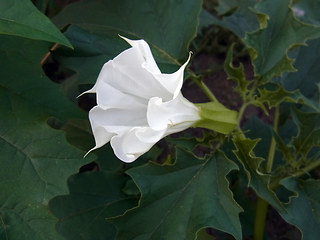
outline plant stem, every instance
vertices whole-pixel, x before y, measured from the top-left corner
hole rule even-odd
[[[317,159],[319,160],[313,162],[307,166],[297,172],[293,174],[294,177],[298,177],[302,176],[307,173],[319,166],[320,166],[320,159]]]
[[[254,229],[254,240],[263,240],[264,238],[265,227],[266,221],[266,217],[268,208],[268,204],[266,201],[259,197],[257,201],[256,212],[255,216]]]
[[[201,77],[198,77],[193,74],[191,76],[194,81],[197,85],[204,93],[208,98],[210,101],[214,102],[218,102],[218,101],[212,92],[204,82],[203,82]]]
[[[268,202],[259,197],[257,201],[255,220],[254,227],[254,240],[263,240],[264,238],[265,226],[266,222],[266,218],[268,207]],[[273,136],[271,139],[267,161],[266,170],[267,173],[271,173],[273,165],[276,148],[276,142]],[[274,116],[273,129],[276,133],[278,129],[280,111],[280,107],[278,105],[275,109],[275,114]]]
[[[296,177],[300,177],[306,174],[311,171],[320,166],[320,159],[317,159],[319,160],[313,162],[307,166],[300,170],[299,170],[289,176]],[[286,177],[282,177],[282,178],[274,180],[269,186],[271,190],[278,188],[280,184],[280,181]]]
[[[267,173],[270,173],[272,171],[273,161],[274,163],[274,158],[276,147],[276,142],[274,137],[271,138],[271,142],[270,144],[268,156],[266,168]],[[275,113],[274,117],[273,128],[274,132],[277,132],[278,128],[279,120],[279,107],[278,105],[275,109]]]
[[[239,110],[238,117],[238,125],[240,129],[240,127],[242,118],[245,111],[249,104],[246,102],[244,102]]]

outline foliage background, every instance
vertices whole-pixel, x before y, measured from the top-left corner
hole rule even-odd
[[[319,76],[320,37],[318,11],[320,2],[311,0],[298,1],[256,0],[235,1],[165,0],[160,1],[128,0],[119,1],[107,0],[55,1],[4,0],[0,5],[0,193],[0,239],[32,239],[36,240],[83,239],[251,239],[255,231],[254,222],[257,204],[270,205],[269,222],[284,220],[280,225],[285,229],[279,234],[279,223],[268,224],[267,239],[318,239],[320,202],[318,173],[319,157]],[[186,96],[195,102],[205,102],[211,100],[202,91],[207,85],[223,104],[240,112],[239,125],[244,133],[237,131],[227,137],[208,131],[198,129],[165,139],[133,164],[125,165],[116,158],[108,145],[83,158],[85,152],[94,145],[86,112],[95,104],[93,95],[75,98],[94,83],[103,64],[129,46],[118,37],[118,34],[134,39],[145,39],[150,45],[162,72],[173,72],[184,62],[190,49],[194,52],[183,91]]]

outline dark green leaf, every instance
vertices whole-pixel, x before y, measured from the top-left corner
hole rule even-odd
[[[198,231],[197,235],[196,240],[214,240],[217,239],[213,236],[208,234],[206,230],[207,229],[203,229],[199,231]]]
[[[310,179],[305,181],[293,178],[288,178],[281,181],[281,184],[290,190],[296,193],[296,196],[292,197],[291,198],[289,203],[285,205],[287,211],[281,211],[280,213],[283,218],[288,222],[298,227],[301,231],[303,235],[303,240],[312,240],[317,239],[320,233],[320,227],[319,229],[320,219],[320,181],[318,180]]]
[[[318,66],[320,62],[320,39],[315,39],[317,40],[308,41],[308,47],[301,47],[297,49],[293,52],[293,56],[296,60],[295,59],[294,67],[298,70],[297,72],[284,74],[281,78],[274,79],[274,81],[284,86],[287,91],[292,91],[299,90],[306,97],[313,101],[315,105],[319,106],[319,96],[316,85],[319,84],[320,80],[318,76],[320,75],[320,70]]]
[[[116,232],[114,226],[106,221],[106,218],[119,215],[129,208],[131,208],[136,205],[137,199],[131,196],[124,194],[121,190],[125,185],[128,178],[117,174],[102,171],[100,172],[88,172],[75,175],[69,178],[68,183],[70,193],[67,195],[55,197],[49,202],[50,209],[59,220],[56,227],[57,231],[68,240],[86,239],[87,240],[97,240],[114,239]]]
[[[233,64],[233,51],[234,45],[232,45],[228,51],[224,64],[224,69],[227,74],[228,78],[228,79],[232,80],[237,84],[235,88],[234,87],[234,91],[236,91],[244,97],[245,96],[248,89],[248,87],[250,83],[246,78],[243,65],[241,63],[239,67],[234,67]]]
[[[265,200],[270,204],[277,209],[283,209],[282,204],[276,196],[274,192],[269,189],[270,175],[264,174],[259,168],[261,163],[264,159],[260,157],[255,156],[253,151],[255,147],[259,140],[259,139],[252,140],[248,138],[241,136],[236,136],[232,139],[237,150],[234,150],[234,154],[235,154],[242,165],[247,175],[249,181],[248,185],[254,189],[259,196]]]
[[[302,94],[299,89],[292,91],[288,91],[284,89],[281,85],[275,84],[271,84],[271,83],[266,86],[266,88],[262,88],[258,89],[259,93],[259,97],[257,97],[256,101],[260,103],[267,103],[270,109],[279,105],[284,102],[297,103],[306,105],[311,108],[312,108],[317,111],[320,111],[317,105],[316,105]]]
[[[320,25],[320,17],[318,13],[318,9],[320,8],[320,2],[317,0],[295,0],[293,6],[293,10],[295,14],[295,16],[305,22],[307,22],[313,24]]]
[[[45,112],[64,120],[68,117],[72,118],[76,118],[80,117],[84,118],[86,114],[78,109],[76,105],[69,101],[63,96],[58,84],[54,83],[48,78],[45,75],[39,63],[49,49],[49,43],[29,40],[10,36],[0,35],[0,58],[1,62],[0,67],[0,85],[4,88],[12,92],[14,92],[29,102],[36,105],[42,106]]]
[[[250,52],[252,57],[256,75],[262,77],[262,81],[267,81],[276,76],[280,76],[283,72],[295,70],[292,64],[293,60],[287,57],[287,53],[289,50],[298,45],[303,45],[308,39],[312,39],[320,37],[320,27],[304,23],[295,18],[289,6],[290,0],[284,0],[280,1],[276,0],[264,0],[257,4],[255,9],[260,14],[258,15],[265,14],[262,21],[260,18],[261,29],[252,33],[248,33],[245,39],[246,44],[251,48]],[[268,20],[267,24],[264,23],[267,18]]]
[[[55,22],[61,26],[70,23],[75,24],[86,30],[90,30],[98,26],[100,31],[107,30],[111,30],[115,33],[122,34],[126,33],[125,37],[133,37],[146,40],[149,44],[158,49],[165,52],[169,56],[182,62],[187,58],[189,43],[195,37],[201,5],[201,1],[176,0],[172,1],[168,0],[156,1],[127,0],[123,1],[82,0],[82,1],[69,5],[55,18]]]
[[[64,120],[70,117],[83,116],[77,109],[76,105],[70,103],[61,93],[58,86],[45,77],[40,65],[40,61],[48,48],[49,43],[10,36],[1,35],[0,48],[0,109],[1,113],[0,124],[0,189],[1,193],[0,200],[1,223],[0,228],[1,239],[13,239],[56,240],[60,239],[55,230],[55,223],[56,219],[47,209],[48,201],[54,196],[67,193],[66,179],[72,174],[76,173],[82,165],[94,159],[93,157],[83,158],[85,152],[70,145],[67,141],[63,132],[51,128],[47,123],[50,116],[58,117]]]
[[[72,48],[71,44],[46,16],[41,13],[29,0],[6,0],[1,2],[0,7],[0,34],[14,35],[17,36],[36,40],[40,40],[57,43]]]
[[[67,193],[66,180],[69,175],[78,171],[79,167],[88,161],[92,160],[92,158],[83,159],[84,152],[73,147],[66,142],[63,132],[50,128],[46,122],[46,116],[39,107],[30,103],[15,93],[11,93],[2,87],[0,87],[0,110],[2,114],[0,121],[0,146],[1,150],[0,161],[0,189],[1,193],[0,202],[1,222],[0,229],[3,239],[23,239],[46,240],[50,239],[54,240],[61,239],[56,234],[54,229],[55,219],[47,210],[47,204],[50,198],[59,194]]]
[[[119,38],[118,34],[135,39],[139,38],[147,41],[160,68],[164,72],[172,72],[176,70],[181,63],[185,61],[189,50],[189,42],[195,37],[199,13],[201,8],[201,1],[199,0],[190,2],[185,0],[181,1],[159,1],[147,2],[138,0],[132,1],[117,2],[117,1],[88,0],[75,3],[68,6],[55,19],[59,24],[74,23],[67,31],[66,35],[70,40],[74,46],[75,50],[74,52],[67,51],[57,52],[56,56],[61,63],[66,67],[75,71],[77,75],[65,82],[65,90],[70,97],[73,98],[86,89],[78,89],[79,84],[89,83],[94,84],[103,64],[114,57],[129,46],[125,41]],[[187,21],[184,16],[188,16]],[[95,14],[91,14],[94,10]]]
[[[119,217],[111,220],[116,226],[119,231],[116,239],[138,239],[142,240],[161,239],[173,240],[180,239],[195,239],[197,231],[205,227],[212,227],[231,234],[237,239],[241,239],[241,230],[238,215],[241,210],[239,206],[233,199],[232,194],[228,187],[228,182],[225,175],[237,167],[220,152],[204,160],[196,159],[192,154],[178,150],[177,160],[175,165],[167,166],[159,166],[151,164],[129,170],[128,173],[137,184],[142,193],[142,197],[138,207],[127,212],[123,217]]]
[[[256,30],[259,26],[258,20],[254,12],[250,10],[254,5],[257,2],[253,0],[238,1],[234,0],[220,0],[219,6],[217,9],[219,15],[222,15],[222,19],[215,18],[214,24],[216,24],[226,28],[237,34],[240,38],[244,38],[246,32],[250,32]]]
[[[308,154],[312,148],[316,146],[320,146],[320,114],[318,113],[309,113],[300,111],[296,109],[291,110],[293,121],[294,121],[298,128],[298,132],[297,136],[293,138],[293,145],[295,148],[296,155],[300,154],[304,157],[307,157]]]

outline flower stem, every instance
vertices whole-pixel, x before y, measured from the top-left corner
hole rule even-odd
[[[218,101],[212,92],[208,87],[203,81],[199,81],[197,84],[202,90],[210,100],[210,101],[214,102],[218,102]]]
[[[203,92],[208,98],[210,101],[214,102],[218,102],[218,101],[212,92],[208,87],[203,81],[201,76],[197,76],[193,73],[190,70],[189,72],[191,75],[192,80],[196,83],[196,84]]]
[[[244,113],[249,104],[245,102],[244,102],[239,110],[238,117],[238,123],[239,129],[241,125],[241,121]]]
[[[266,223],[266,219],[268,207],[268,202],[267,202],[263,199],[259,197],[257,201],[255,220],[254,227],[254,240],[263,240],[264,238],[265,227]],[[271,173],[273,165],[276,148],[276,142],[273,136],[271,139],[267,161],[266,170],[267,173]],[[279,121],[280,111],[280,107],[278,106],[275,108],[275,112],[273,126],[274,131],[277,132]]]

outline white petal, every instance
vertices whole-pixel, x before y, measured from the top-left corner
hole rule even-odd
[[[147,126],[146,109],[142,108],[140,109],[136,108],[128,109],[104,109],[98,106],[96,106],[90,110],[89,115],[89,119],[93,130],[100,126],[104,127],[106,129],[111,132],[115,133],[119,133],[123,131],[122,129],[126,129],[131,128],[135,126]]]
[[[161,74],[161,73],[154,59],[148,43],[143,40],[131,40],[126,38],[122,36],[119,37],[123,38],[126,41],[133,47],[139,49],[140,54],[142,55],[145,61],[143,64],[153,73],[156,73]]]
[[[176,98],[170,101],[166,102],[162,102],[162,99],[157,97],[151,98],[148,105],[147,116],[148,123],[151,128],[156,130],[160,130],[165,129],[169,126],[174,126],[183,123],[186,127],[190,127],[194,122],[200,119],[197,107],[184,98],[180,92]]]
[[[182,87],[183,83],[184,76],[184,72],[185,68],[189,62],[191,57],[191,51],[187,60],[176,72],[175,72],[171,74],[154,74],[154,76],[159,82],[168,92],[172,94],[172,99],[177,97]]]
[[[146,60],[138,47],[133,47],[124,51],[120,54],[112,61],[112,65],[108,66],[108,70],[106,69],[102,72],[100,77],[107,83],[125,93],[137,96],[148,99],[155,96],[162,96],[166,98],[170,98],[172,94],[167,91],[164,87],[154,76],[152,72],[148,71],[143,67],[146,63]]]
[[[146,152],[150,150],[150,148],[164,136],[165,131],[156,131],[151,129],[147,127],[136,127],[127,132],[123,134],[112,137],[111,141],[111,145],[113,149],[116,156],[123,161],[128,163],[132,162],[142,155]]]
[[[95,144],[96,144],[94,148],[90,149],[85,155],[85,156],[89,154],[92,151],[96,149],[101,147],[110,141],[111,137],[115,134],[111,133],[101,126],[96,127],[98,128],[93,129],[93,133],[95,140]]]
[[[131,95],[124,93],[113,87],[107,83],[102,81],[100,84],[100,86],[97,90],[97,103],[100,107],[104,109],[113,108],[129,109],[138,108],[138,109],[145,108],[147,104],[147,100],[143,98],[141,98]]]

